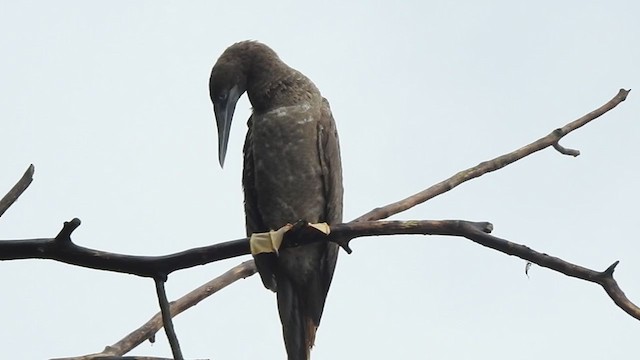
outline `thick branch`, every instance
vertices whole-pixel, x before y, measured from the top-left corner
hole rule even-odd
[[[10,240],[0,241],[0,260],[32,259],[34,258],[49,259],[80,266],[97,269],[131,274],[145,277],[164,278],[174,271],[233,257],[250,254],[249,239],[245,238],[192,249],[172,254],[160,256],[138,256],[119,254],[81,247],[73,243],[70,238],[71,232],[81,223],[77,218],[65,224],[59,235],[50,239]],[[362,236],[401,234],[419,234],[460,236],[459,229],[459,220],[444,220],[442,221],[369,222],[334,225],[328,240],[336,242],[349,251],[348,240]],[[327,241],[327,236],[309,227],[301,227],[298,232],[290,231],[285,237],[284,246],[298,246],[320,241]],[[490,230],[491,225],[487,223],[471,223],[481,227],[485,226]]]
[[[459,172],[451,177],[407,198],[370,211],[353,221],[364,221],[384,219],[413,207],[450,190],[467,181],[500,169],[533,153],[553,145],[561,153],[577,157],[577,150],[565,149],[558,144],[559,140],[569,133],[581,127],[612,109],[625,100],[630,90],[620,89],[617,95],[601,107],[562,127],[553,131],[548,135],[512,152],[481,163],[476,166]]]
[[[0,260],[33,259],[33,258],[50,259],[70,264],[90,268],[125,273],[154,278],[162,278],[174,271],[250,253],[249,244],[246,238],[203,247],[190,249],[182,252],[163,256],[136,256],[113,253],[78,246],[71,241],[70,235],[80,224],[80,220],[76,218],[64,224],[63,228],[55,238],[20,240],[6,240],[0,241]]]
[[[12,188],[0,201],[0,216],[2,216],[6,211],[19,197],[27,188],[31,183],[33,179],[34,167],[32,163],[25,172],[21,178]]]
[[[597,272],[533,250],[528,247],[489,235],[494,226],[486,222],[473,222],[458,220],[423,221],[376,221],[354,222],[334,225],[331,229],[331,234],[327,236],[314,230],[304,230],[304,237],[295,234],[285,237],[285,246],[289,243],[301,245],[319,241],[335,241],[349,251],[349,242],[356,237],[404,234],[441,235],[465,237],[479,244],[557,271],[569,276],[600,284],[619,307],[640,321],[640,309],[628,300],[613,278],[613,268],[603,272]],[[80,263],[89,262],[91,257],[97,262],[107,262],[111,259],[118,259],[120,266],[117,271],[122,272],[129,272],[124,270],[138,270],[141,262],[157,269],[161,269],[160,273],[168,274],[176,270],[203,264],[205,258],[209,262],[215,261],[220,257],[215,253],[220,252],[227,254],[233,252],[239,255],[249,254],[248,238],[221,243],[207,247],[189,250],[169,255],[154,257],[121,255],[83,248],[75,249],[76,245],[69,241],[60,246],[55,239],[21,240],[25,242],[51,242],[55,253],[61,255],[60,259],[53,257],[45,257],[62,261],[68,257],[64,251],[70,251]],[[38,247],[31,247],[35,253],[29,254],[24,252],[20,254],[36,258]],[[164,260],[175,266],[163,266]],[[152,277],[148,274],[130,272],[139,275]]]

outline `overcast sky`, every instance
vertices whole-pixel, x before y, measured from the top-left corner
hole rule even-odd
[[[629,298],[640,304],[640,247],[637,232],[640,173],[638,166],[640,130],[640,5],[637,1],[337,2],[309,5],[298,2],[38,1],[1,1],[0,12],[0,117],[2,124],[0,191],[4,195],[32,162],[36,168],[34,184],[0,220],[0,239],[53,237],[65,222],[77,216],[83,221],[72,240],[87,247],[128,254],[160,255],[244,236],[241,178],[242,144],[251,107],[245,96],[238,103],[224,170],[218,166],[216,129],[207,88],[211,66],[227,46],[244,39],[257,39],[271,46],[285,62],[309,76],[329,100],[340,132],[345,182],[345,220],[423,189],[463,169],[524,145],[607,102],[621,88],[634,88],[627,101],[603,117],[566,137],[561,144],[583,152],[575,159],[549,149],[473,181],[394,218],[401,219],[461,219],[493,222],[496,235],[599,271],[620,259],[615,277]],[[527,279],[524,262],[457,237],[397,236],[354,240],[352,255],[341,254],[313,354],[313,359],[597,359],[630,358],[638,355],[639,322],[618,309],[599,286],[533,266]],[[152,279],[92,270],[44,260],[1,262],[2,296],[1,359],[37,359],[99,352],[145,322],[158,309]],[[238,282],[177,317],[175,325],[186,358],[235,359],[285,359],[274,295],[255,276]],[[174,299],[250,257],[246,256],[172,274],[166,287]],[[155,344],[143,343],[132,354],[171,356],[163,332]]]

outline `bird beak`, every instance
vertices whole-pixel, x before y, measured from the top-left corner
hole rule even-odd
[[[219,161],[222,168],[223,167],[228,144],[231,125],[233,116],[237,102],[242,93],[241,93],[237,85],[230,89],[225,100],[223,101],[214,103],[214,110],[218,131]]]

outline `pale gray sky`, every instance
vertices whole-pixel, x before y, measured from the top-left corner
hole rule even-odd
[[[257,39],[273,47],[286,62],[309,76],[330,101],[340,131],[344,168],[346,220],[416,192],[465,168],[521,146],[600,106],[623,88],[640,89],[640,5],[634,1],[338,2],[311,5],[298,2],[37,1],[3,2],[0,6],[0,111],[3,139],[0,143],[0,192],[8,190],[31,162],[36,166],[35,182],[23,196],[0,220],[0,239],[54,236],[65,221],[77,216],[84,222],[72,239],[83,246],[129,254],[163,254],[240,237],[244,234],[241,182],[241,150],[250,106],[245,96],[238,105],[224,172],[218,165],[215,126],[207,88],[210,67],[222,51],[237,40]],[[342,253],[313,354],[313,359],[448,359],[631,358],[637,354],[640,324],[615,306],[600,287],[534,266],[526,278],[524,262],[459,238],[399,236],[355,240],[352,255]],[[601,269],[621,259],[615,276],[630,299],[640,303],[640,247],[637,240],[638,162],[640,133],[638,89],[617,109],[565,138],[563,145],[582,150],[580,158],[569,158],[550,149],[465,185],[395,218],[402,219],[462,219],[493,222],[494,234],[590,268]],[[151,279],[84,269],[50,261],[32,260],[0,263],[3,317],[1,358],[36,359],[98,352],[140,325],[158,310]],[[274,297],[255,276],[231,286],[175,319],[185,357],[214,359],[285,358]],[[173,299],[248,258],[244,257],[174,273],[166,286]],[[170,355],[163,333],[154,345],[144,343],[133,354]]]

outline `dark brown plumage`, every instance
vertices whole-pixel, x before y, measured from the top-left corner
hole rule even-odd
[[[224,52],[213,67],[210,82],[210,92],[218,125],[220,165],[224,163],[231,121],[237,100],[246,91],[253,108],[244,147],[243,180],[247,234],[272,230],[301,219],[312,222],[342,223],[342,172],[337,132],[328,102],[310,80],[298,71],[289,67],[266,45],[251,40],[233,44]],[[264,286],[277,292],[277,301],[289,360],[309,359],[309,350],[314,342],[316,329],[320,321],[337,259],[338,247],[333,243],[315,243],[310,245],[282,250],[273,265],[257,263]]]

